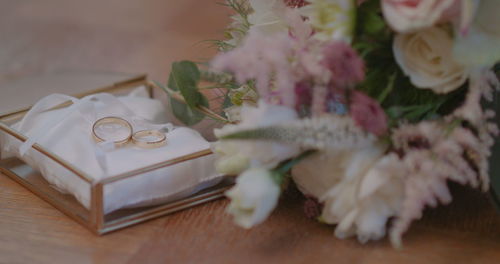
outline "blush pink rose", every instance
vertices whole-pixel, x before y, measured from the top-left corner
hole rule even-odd
[[[415,31],[419,29],[432,26],[439,22],[443,22],[443,18],[449,18],[450,10],[456,10],[458,5],[461,5],[463,0],[382,0],[382,8],[384,16],[389,25],[396,31],[405,33]]]

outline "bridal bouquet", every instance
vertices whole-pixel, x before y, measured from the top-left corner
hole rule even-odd
[[[413,220],[420,218],[425,207],[449,203],[452,199],[447,185],[449,181],[487,190],[490,185],[488,160],[498,129],[492,120],[496,112],[485,107],[485,102],[492,99],[499,84],[496,73],[500,59],[500,0],[227,0],[224,4],[236,11],[226,31],[226,39],[214,41],[220,52],[209,64],[197,64],[188,61],[174,62],[166,90],[172,95],[182,96],[184,104],[172,99],[173,112],[187,124],[192,125],[202,120],[205,114],[227,124],[214,131],[219,140],[212,147],[218,158],[215,165],[219,172],[237,176],[236,184],[226,195],[232,200],[227,209],[239,225],[249,228],[263,222],[277,205],[281,191],[292,181],[307,198],[304,209],[307,216],[324,223],[335,225],[335,235],[340,238],[355,236],[362,243],[383,238],[387,234],[394,246],[400,246],[402,236]],[[220,113],[210,107],[207,97],[213,96],[215,89],[224,100]]]

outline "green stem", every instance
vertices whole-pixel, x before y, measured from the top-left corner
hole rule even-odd
[[[214,89],[221,88],[220,85],[212,85],[214,86],[199,87],[198,86],[198,90],[205,90]]]
[[[381,105],[383,102],[387,97],[392,90],[393,90],[396,77],[396,73],[397,74],[395,71],[389,78],[388,83],[386,87],[379,96],[378,100]]]
[[[317,152],[316,150],[310,150],[300,154],[300,155],[290,160],[281,163],[278,167],[271,171],[274,180],[277,184],[281,185],[285,180],[289,174],[289,171],[302,160]]]

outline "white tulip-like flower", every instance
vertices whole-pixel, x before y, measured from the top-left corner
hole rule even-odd
[[[223,140],[213,143],[212,148],[217,157],[215,165],[218,172],[233,175],[238,174],[248,168],[260,167],[268,169],[276,167],[280,162],[295,156],[299,154],[300,148],[292,145],[280,143],[263,141],[247,140]],[[240,112],[241,122],[235,125],[227,125],[220,129],[216,129],[214,132],[217,137],[243,130],[262,127],[279,124],[281,122],[285,122],[298,119],[298,115],[294,109],[284,106],[269,104],[263,101],[259,101],[258,106],[243,105]]]
[[[265,169],[259,168],[254,168],[246,171],[239,176],[236,181],[236,184],[233,188],[226,192],[227,197],[232,200],[226,210],[229,214],[233,215],[236,223],[245,228],[250,228],[261,223],[267,218],[277,205],[280,192],[280,188],[278,185],[272,178],[271,172]]]
[[[444,28],[440,27],[432,27],[414,33],[404,34],[399,34],[395,37],[393,47],[395,58],[398,64],[416,87],[430,89],[439,94],[451,92],[464,84],[468,76],[466,67],[456,61],[452,55],[453,40],[450,32]]]
[[[355,22],[355,9],[356,5],[354,0],[307,0],[310,4],[300,8],[300,12],[306,17],[308,17],[308,21],[316,31],[314,37],[324,41],[333,40],[342,40],[350,42],[352,39]]]
[[[286,10],[286,6],[283,0],[249,0],[250,5],[254,12],[249,15],[248,19],[251,24],[253,29],[256,29],[263,33],[270,34],[286,31],[288,29],[285,17]]]
[[[410,32],[434,25],[438,22],[445,12],[458,2],[457,0],[415,0],[411,1],[405,0],[382,0],[382,8],[385,19],[394,30],[398,32]]]
[[[386,232],[386,223],[389,218],[397,215],[400,209],[400,204],[404,196],[404,190],[403,181],[397,167],[401,165],[394,154],[383,156],[385,147],[375,145],[370,148],[359,149],[332,153],[319,153],[305,160],[294,167],[292,173],[294,181],[303,193],[317,197],[324,205],[320,220],[330,224],[337,224],[335,235],[340,238],[345,238],[356,235],[361,243],[382,238]]]

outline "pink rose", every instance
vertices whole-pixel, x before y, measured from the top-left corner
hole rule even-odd
[[[385,112],[377,101],[362,92],[358,91],[353,91],[355,92],[351,93],[350,112],[351,116],[359,127],[363,128],[366,131],[372,133],[377,136],[380,136],[386,133],[388,128],[388,121]]]
[[[349,87],[364,80],[365,76],[365,69],[364,62],[350,45],[343,41],[332,41],[323,47],[323,56],[322,65],[332,73],[332,81],[336,87]]]
[[[443,22],[443,18],[449,18],[450,10],[457,10],[457,5],[461,5],[463,0],[382,0],[382,8],[385,19],[394,30],[400,32],[411,32],[423,28],[432,26],[439,22]]]

